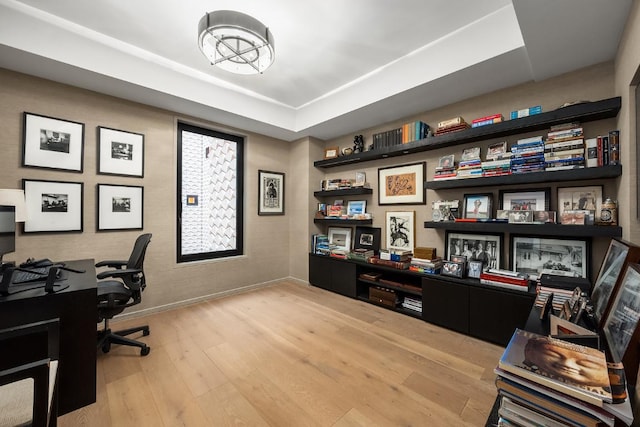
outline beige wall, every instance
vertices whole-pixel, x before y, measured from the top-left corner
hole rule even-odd
[[[287,183],[294,182],[289,172],[290,143],[219,126],[212,122],[205,122],[177,116],[170,112],[0,69],[0,122],[2,154],[0,158],[0,188],[20,188],[23,178],[84,182],[84,229],[83,233],[26,234],[18,233],[16,254],[6,258],[22,261],[29,257],[59,260],[87,258],[100,259],[120,259],[128,257],[134,241],[140,231],[96,232],[96,216],[95,185],[100,183],[144,186],[144,232],[153,232],[153,238],[147,254],[145,268],[148,278],[148,285],[140,310],[182,302],[266,282],[289,276],[289,212],[284,216],[257,216],[257,170],[262,169],[287,173]],[[237,258],[176,264],[176,124],[178,119],[237,134],[246,134],[245,167],[245,231],[244,235],[245,255]],[[21,167],[23,111],[85,123],[84,172],[78,173]],[[100,175],[96,173],[96,126],[103,126],[145,134],[145,171],[143,179]],[[292,200],[291,187],[287,187],[285,200]]]
[[[542,105],[543,111],[551,111],[566,102],[585,100],[595,101],[616,96],[614,88],[614,62],[608,62],[540,82],[532,82],[466,100],[397,121],[381,124],[377,127],[360,131],[365,137],[365,146],[371,144],[373,133],[395,128],[408,121],[421,120],[436,128],[437,122],[461,115],[468,123],[475,118],[500,112],[507,119],[511,111],[535,105]],[[412,205],[378,206],[378,192],[377,174],[379,168],[423,161],[427,162],[427,179],[431,181],[439,156],[455,153],[458,160],[463,148],[481,146],[484,155],[487,145],[507,139],[510,145],[518,139],[529,136],[544,135],[544,131],[531,133],[484,141],[403,156],[324,170],[327,178],[354,178],[355,171],[364,171],[375,193],[367,198],[367,211],[374,215],[374,227],[384,227],[385,212],[411,210],[416,211],[416,245],[421,246],[434,246],[443,256],[445,232],[441,230],[424,229],[423,222],[431,219],[431,202],[440,199],[446,200],[457,199],[462,201],[465,193],[478,193],[493,192],[495,205],[498,201],[498,188],[475,187],[468,190],[460,189],[435,191],[427,190],[427,205]],[[615,118],[582,124],[586,136],[595,136],[616,128],[617,124]],[[608,239],[595,239],[593,246],[593,265],[599,265],[608,244]],[[354,135],[350,135],[325,142],[325,146],[352,147]],[[594,185],[593,181],[551,184],[552,206],[554,211],[556,190],[558,186]],[[609,180],[604,183],[604,196],[617,197],[618,180]],[[508,237],[506,235],[503,266],[508,268]],[[548,185],[532,184],[509,188],[514,189],[539,188]],[[383,234],[383,248],[385,243]]]

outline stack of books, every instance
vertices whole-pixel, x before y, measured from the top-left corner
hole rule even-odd
[[[503,121],[504,121],[503,115],[498,113],[499,114],[495,114],[486,116],[472,120],[471,128],[472,127],[473,128],[492,124],[499,123]]]
[[[409,261],[413,251],[408,250],[392,249],[380,249],[380,259],[385,260],[389,260],[398,262],[402,262]]]
[[[371,249],[358,248],[351,251],[346,258],[358,261],[368,262],[368,259],[374,256],[374,251]]]
[[[433,179],[436,180],[440,180],[457,179],[457,166],[455,162],[450,166],[439,166],[435,168],[435,173]]]
[[[328,235],[320,234],[313,234],[312,237],[311,252],[314,254],[323,255],[327,256],[330,255],[331,249],[329,241]]]
[[[526,292],[528,291],[529,282],[528,275],[522,273],[506,270],[494,268],[490,268],[480,274],[480,281],[482,284],[501,287]]]
[[[468,129],[472,127],[460,116],[454,118],[439,122],[435,135],[440,135],[444,134],[458,131]]]
[[[630,425],[633,420],[629,399],[613,405],[613,397],[610,390],[609,371],[605,355],[602,351],[581,345],[516,329],[495,370],[497,375],[496,384],[501,403],[498,413],[502,421],[501,425],[533,425],[558,426],[563,425],[600,426],[604,425],[613,426],[617,418]],[[576,361],[581,368],[574,368]]]
[[[482,176],[494,176],[511,175],[511,153],[504,153],[508,155],[505,155],[498,159],[483,161],[481,164]]]
[[[483,176],[482,164],[480,156],[480,148],[476,147],[472,149],[468,149],[464,150],[461,159],[458,164],[457,173],[457,178],[472,178],[479,177]]]
[[[336,248],[332,248],[330,251],[330,256],[336,258],[343,259],[347,259],[349,252],[348,250],[340,249]]]
[[[401,306],[406,309],[407,309],[418,312],[418,313],[422,313],[422,300],[418,298],[414,297],[404,296]]]
[[[390,260],[382,259],[378,256],[373,256],[369,258],[368,262],[372,264],[379,265],[402,270],[406,270],[409,269],[410,263],[409,261],[394,261]]]
[[[402,128],[402,144],[405,144],[414,141],[423,139],[427,137],[430,128],[429,125],[421,121],[415,121],[413,122],[404,124]]]
[[[511,151],[512,155],[511,160],[511,170],[513,174],[545,171],[544,146],[543,136],[534,136],[536,137],[527,138],[518,140],[516,144],[511,147]]]
[[[424,274],[439,274],[443,263],[441,257],[436,257],[428,259],[414,257],[411,258],[409,269],[411,271]]]
[[[559,170],[581,168],[585,168],[585,146],[583,136],[583,129],[579,123],[568,123],[551,127],[544,145],[545,171]]]

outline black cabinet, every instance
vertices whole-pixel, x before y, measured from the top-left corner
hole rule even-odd
[[[309,254],[309,281],[312,285],[350,297],[356,298],[356,268],[355,264],[345,261],[324,256]]]
[[[427,321],[468,335],[470,330],[469,309],[470,303],[469,286],[450,281],[445,281],[435,277],[426,277],[422,279],[423,287],[423,319]]]

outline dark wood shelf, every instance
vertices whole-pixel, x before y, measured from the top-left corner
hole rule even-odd
[[[621,107],[621,97],[616,97],[603,100],[573,105],[551,111],[517,119],[508,120],[503,122],[426,138],[421,140],[385,148],[329,159],[315,161],[313,166],[321,168],[328,168],[380,159],[445,148],[468,143],[541,130],[547,130],[550,126],[573,121],[578,121],[582,123],[616,117]]]
[[[376,302],[368,299],[368,297],[362,296],[358,296],[357,299],[361,300],[374,305],[384,308],[402,313],[416,318],[421,319],[422,317],[422,312],[417,312],[413,310],[406,309],[399,305],[395,307],[392,307],[382,304]]]
[[[323,191],[315,191],[314,194],[315,197],[344,196],[351,195],[369,195],[373,193],[373,190],[370,188],[352,188],[348,189],[344,189]]]
[[[523,234],[555,236],[600,237],[622,237],[622,228],[618,226],[576,225],[548,224],[523,224],[483,222],[449,222],[445,221],[441,222],[426,221],[423,228],[444,229],[453,231],[494,232],[505,232]]]
[[[622,175],[622,165],[609,165],[600,167],[556,171],[538,172],[491,177],[484,177],[438,181],[429,181],[425,182],[425,188],[435,190],[444,189],[465,188],[487,186],[519,185],[533,183],[556,183],[562,181],[574,181],[615,178]]]
[[[314,218],[314,223],[320,223],[339,226],[346,225],[368,225],[372,224],[373,220],[371,219],[358,220],[354,219],[338,219],[318,218]]]
[[[403,287],[388,284],[370,280],[359,278],[358,277],[358,281],[374,286],[382,287],[394,290],[398,292],[412,295],[422,297],[422,289],[411,289]]]

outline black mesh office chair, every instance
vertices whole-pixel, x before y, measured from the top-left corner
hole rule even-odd
[[[126,308],[140,303],[142,293],[146,285],[143,265],[147,247],[152,237],[150,233],[141,235],[137,238],[128,261],[111,260],[98,262],[95,267],[108,267],[113,269],[98,273],[97,278],[101,280],[97,285],[98,307],[98,322],[104,322],[104,329],[98,332],[97,346],[105,353],[109,352],[112,343],[140,347],[142,356],[148,355],[151,348],[144,343],[125,337],[131,334],[142,331],[144,336],[150,335],[149,326],[147,325],[114,332],[109,328],[109,320]],[[112,278],[112,280],[102,280],[102,279]]]

